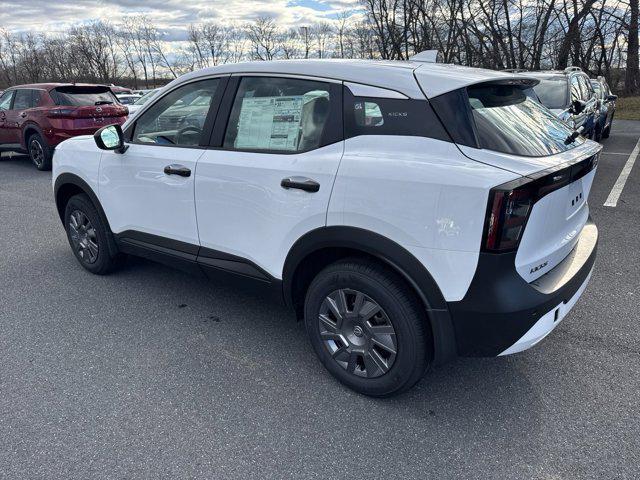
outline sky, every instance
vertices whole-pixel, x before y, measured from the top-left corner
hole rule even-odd
[[[118,24],[126,15],[146,14],[169,36],[176,40],[183,40],[188,24],[209,21],[244,23],[262,16],[273,17],[281,27],[294,27],[334,19],[343,11],[351,12],[359,8],[359,0],[261,0],[255,1],[237,0],[31,0],[0,0],[0,28],[12,31],[27,31],[56,32],[65,30],[69,26],[97,20],[107,20]]]

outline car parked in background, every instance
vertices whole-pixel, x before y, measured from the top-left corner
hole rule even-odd
[[[118,95],[123,94],[131,94],[133,93],[132,89],[126,87],[118,86],[117,86],[113,84],[108,85],[108,86],[114,94]]]
[[[129,113],[131,115],[135,114],[139,110],[160,90],[158,89],[154,89],[148,91],[140,97],[132,104],[128,105]]]
[[[596,129],[595,139],[599,141],[604,138],[608,138],[612,127],[613,118],[615,114],[617,95],[612,94],[610,88],[603,76],[595,80],[591,80],[591,84],[595,91],[598,99],[598,115]]]
[[[38,170],[49,170],[51,166],[51,159],[54,147],[63,141],[74,136],[91,134],[106,124],[123,124],[128,114],[126,107],[120,105],[108,86],[80,84],[33,84],[13,87],[6,90],[0,97],[0,150],[26,152]]]
[[[134,94],[116,94],[119,103],[123,105],[131,105],[140,98],[140,95]]]
[[[591,220],[587,201],[602,146],[578,135],[528,94],[536,79],[501,72],[422,62],[295,60],[228,64],[190,73],[170,83],[123,126],[106,126],[91,136],[73,138],[55,149],[53,179],[55,202],[72,251],[84,269],[102,275],[117,267],[124,254],[139,255],[235,284],[245,283],[285,301],[304,321],[313,349],[329,372],[352,389],[368,395],[389,396],[412,387],[432,363],[440,364],[457,356],[492,356],[518,353],[538,343],[561,322],[585,290],[596,258],[598,230]]]
[[[588,138],[595,138],[596,127],[598,115],[598,102],[589,78],[579,67],[570,67],[562,71],[543,71],[529,72],[525,74],[541,81],[533,88],[541,103],[576,130],[581,129],[580,134]]]

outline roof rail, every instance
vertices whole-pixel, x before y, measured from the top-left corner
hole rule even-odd
[[[577,72],[582,72],[582,70],[580,67],[576,66],[571,66],[564,69],[564,73]]]
[[[438,61],[439,50],[426,50],[421,52],[417,53],[409,58],[408,60],[416,62],[435,63],[439,62]]]

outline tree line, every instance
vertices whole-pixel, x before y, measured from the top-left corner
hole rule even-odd
[[[433,0],[361,0],[361,9],[344,13],[328,21],[282,29],[273,18],[263,17],[244,24],[200,23],[189,25],[181,41],[169,41],[168,35],[145,15],[128,16],[119,24],[97,21],[72,27],[65,31],[46,33],[0,31],[0,86],[49,81],[74,82],[119,83],[138,88],[158,86],[188,71],[237,61],[306,58],[406,59],[418,51],[437,49],[443,62],[495,69],[547,69],[579,66],[593,76],[604,75],[615,90],[629,94],[640,94],[640,76],[638,56],[638,0]]]

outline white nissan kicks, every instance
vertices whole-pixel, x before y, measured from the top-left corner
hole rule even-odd
[[[123,126],[106,126],[93,137],[75,137],[57,146],[53,160],[53,183],[57,208],[75,256],[84,268],[99,275],[111,271],[125,254],[138,255],[228,281],[232,278],[269,292],[292,307],[304,321],[315,353],[333,376],[356,391],[375,396],[389,396],[408,389],[420,379],[428,366],[460,356],[497,356],[523,351],[539,342],[566,316],[586,287],[596,257],[597,229],[590,219],[587,202],[601,146],[579,136],[529,96],[537,81],[518,75],[434,63],[307,60],[224,65],[188,74],[169,84]]]

